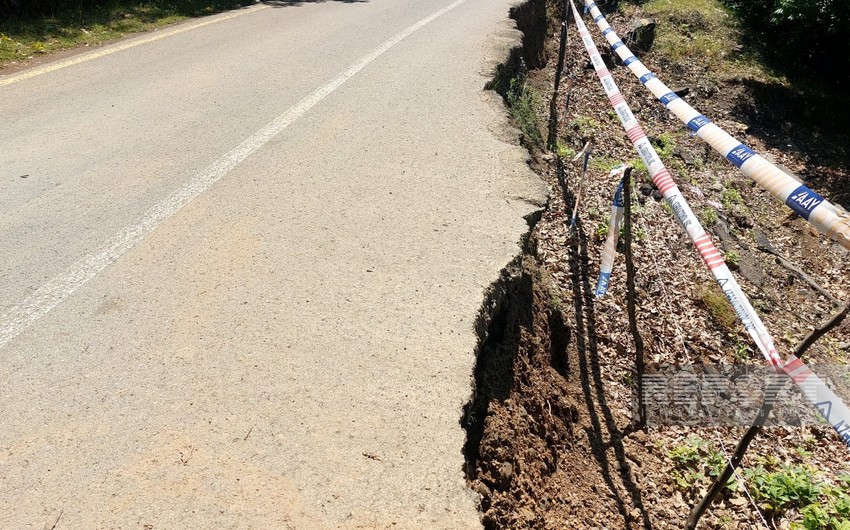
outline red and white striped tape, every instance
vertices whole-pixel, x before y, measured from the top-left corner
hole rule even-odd
[[[801,389],[804,395],[822,414],[828,407],[830,416],[824,416],[838,433],[843,443],[850,448],[850,436],[845,436],[850,429],[850,409],[816,376],[795,357],[783,364],[769,333],[725,263],[723,258],[691,209],[657,154],[603,62],[597,48],[572,0],[570,0],[577,27],[585,47],[605,92],[612,104],[630,140],[646,166],[652,179],[689,236],[746,330],[751,336],[766,359],[778,373],[787,373]],[[793,369],[804,370],[807,384],[805,389],[800,383],[802,374],[795,377]]]
[[[607,41],[629,69],[641,82],[663,105],[680,119],[687,127],[748,176],[799,215],[811,223],[822,233],[836,241],[844,247],[850,250],[850,214],[842,208],[831,203],[816,192],[802,184],[719,127],[693,108],[670,89],[635,56],[618,36],[592,0],[584,0],[585,6]]]

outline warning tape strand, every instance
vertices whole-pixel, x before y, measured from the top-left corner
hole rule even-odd
[[[581,38],[605,93],[612,104],[629,139],[645,164],[653,181],[690,238],[743,325],[769,363],[777,372],[788,374],[800,388],[803,394],[838,433],[843,443],[850,448],[850,408],[798,359],[792,356],[787,363],[783,363],[769,333],[727,266],[724,259],[704,229],[675,183],[625,100],[602,59],[597,48],[572,0],[569,0]]]
[[[814,226],[822,233],[841,244],[845,248],[850,249],[850,214],[842,208],[831,203],[819,194],[795,179],[725,131],[693,108],[667,86],[634,55],[609,24],[593,0],[583,0],[594,21],[611,47],[627,67],[655,97],[697,136],[706,142],[742,172]]]
[[[774,365],[781,366],[781,361],[770,337],[760,319],[750,304],[726,265],[724,259],[692,211],[625,100],[604,63],[588,31],[573,4],[573,7],[580,35],[605,92],[611,102],[631,142],[645,164],[652,179],[688,234],[726,296],[729,300],[747,330],[759,347],[765,357]]]
[[[624,213],[623,190],[623,182],[621,178],[615,191],[612,203],[612,208],[607,237],[603,247],[600,269],[600,273],[595,292],[597,298],[604,296],[607,292],[614,264],[620,229],[623,219]],[[609,177],[613,177],[618,175],[622,176],[625,168],[620,166],[610,172]]]

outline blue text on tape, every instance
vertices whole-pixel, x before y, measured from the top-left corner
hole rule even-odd
[[[824,202],[824,198],[806,186],[802,184],[792,192],[788,197],[784,203],[802,217],[808,220],[811,213],[817,206]]]
[[[687,123],[687,127],[694,132],[699,131],[702,127],[712,122],[709,119],[702,115],[698,115]]]
[[[649,80],[656,78],[655,74],[654,74],[650,72],[640,77],[640,81],[642,84],[646,84]]]
[[[727,159],[733,163],[736,167],[740,168],[744,163],[755,155],[753,151],[743,144],[740,144],[733,148],[726,156]]]
[[[662,95],[659,99],[662,103],[662,104],[666,105],[670,103],[670,102],[679,98],[680,97],[673,92],[669,92],[669,93]]]

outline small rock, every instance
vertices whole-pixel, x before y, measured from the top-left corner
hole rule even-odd
[[[722,192],[724,188],[723,184],[719,181],[713,181],[709,186],[710,191]]]
[[[699,94],[706,98],[710,98],[718,93],[718,88],[715,84],[708,81],[702,81],[697,88]]]
[[[740,507],[743,506],[747,505],[748,502],[746,498],[740,497],[736,497],[729,500],[729,504]]]
[[[630,29],[626,35],[625,42],[632,51],[637,53],[650,51],[654,41],[655,35],[656,23],[653,19],[641,18],[633,21]]]
[[[850,342],[839,342],[837,346],[839,349],[844,350],[850,350]]]
[[[756,244],[758,249],[768,252],[772,253],[774,252],[774,248],[771,243],[764,234],[758,233],[755,238]]]
[[[514,468],[513,464],[509,462],[506,462],[501,465],[499,469],[500,479],[503,483],[508,483],[511,479],[514,472]]]
[[[485,498],[489,497],[491,494],[491,492],[487,485],[482,482],[477,482],[474,487],[474,490],[480,495]]]
[[[684,161],[687,165],[692,166],[695,164],[694,156],[687,150],[681,147],[682,146],[678,146],[674,148],[673,154],[678,157]]]
[[[734,242],[734,238],[730,234],[728,227],[724,222],[718,220],[712,228],[712,231],[724,242]]]

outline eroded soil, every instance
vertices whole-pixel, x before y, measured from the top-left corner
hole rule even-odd
[[[468,431],[467,470],[470,486],[480,494],[484,528],[518,529],[629,528],[680,529],[708,487],[718,454],[731,453],[751,418],[743,417],[740,427],[661,425],[639,428],[636,407],[635,345],[628,328],[623,254],[617,256],[609,294],[600,300],[593,296],[615,180],[607,175],[614,165],[638,158],[612,112],[572,25],[565,71],[575,75],[568,115],[560,118],[558,137],[571,155],[592,138],[595,148],[580,207],[580,222],[575,235],[567,230],[579,182],[579,167],[568,160],[561,175],[556,156],[529,142],[535,166],[550,184],[552,200],[532,234],[527,255],[513,265],[489,301],[489,329],[482,329],[474,399],[466,407],[463,422]],[[685,130],[626,69],[607,56],[613,76],[690,203],[718,244],[784,356],[850,298],[847,251],[819,234]],[[712,296],[713,280],[645,173],[636,170],[633,212],[638,327],[646,346],[647,372],[673,366],[686,370],[763,365],[762,357],[737,323]],[[846,131],[827,110],[831,100],[813,101],[771,83],[670,61],[653,51],[642,58],[670,87],[687,90],[686,101],[758,152],[767,155],[834,202],[849,206]],[[798,425],[771,426],[755,439],[741,469],[783,470],[783,466],[810,466],[818,480],[835,486],[850,470],[846,451],[830,429],[812,421]],[[754,494],[755,486],[746,482],[726,490],[703,518],[700,529],[788,528],[800,520],[799,505],[780,509]],[[545,125],[556,63],[560,12],[550,5],[545,67],[528,72],[529,82],[540,95],[539,119]],[[850,322],[845,322],[806,352],[810,365],[847,364]],[[830,295],[825,297],[767,250],[780,254]],[[616,13],[608,19],[621,35],[631,18]],[[689,447],[701,458],[686,466],[676,452]],[[799,399],[794,390],[786,389],[785,400]],[[565,93],[562,89],[557,108],[565,109]]]

